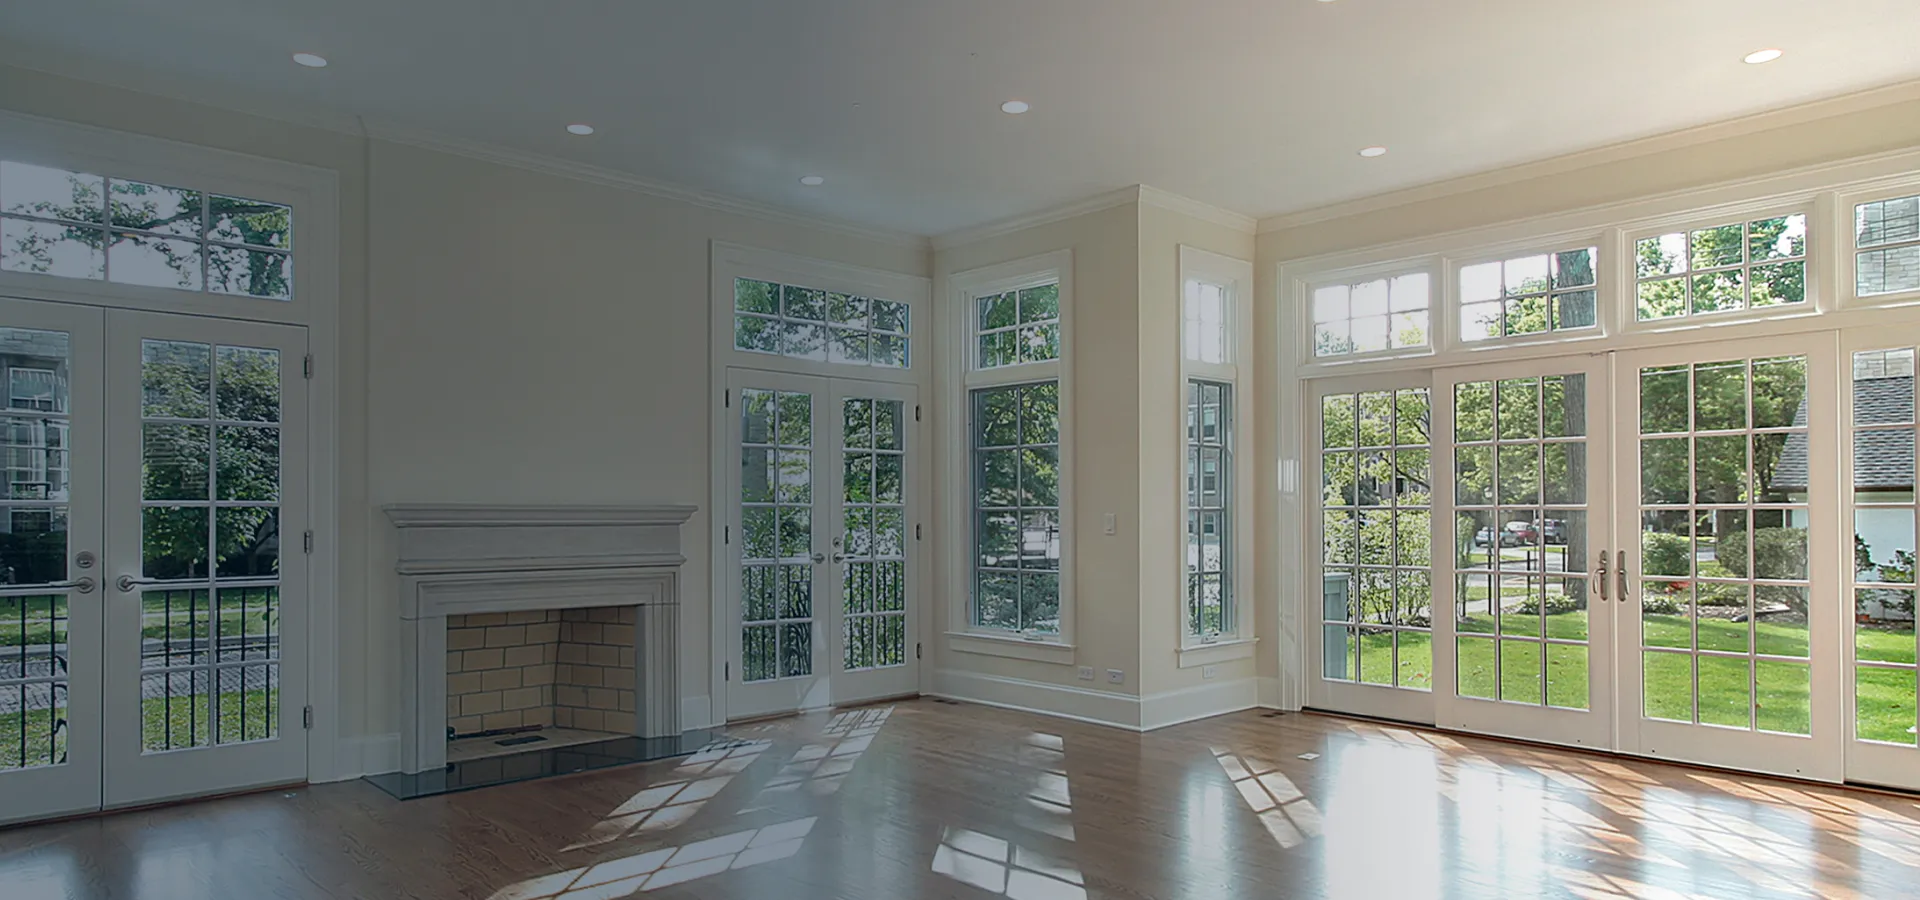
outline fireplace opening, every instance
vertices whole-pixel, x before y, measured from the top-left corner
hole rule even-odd
[[[637,735],[635,632],[638,610],[634,605],[572,608],[447,616],[447,762],[454,763],[541,749],[551,749]]]

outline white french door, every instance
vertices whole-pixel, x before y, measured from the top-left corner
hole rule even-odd
[[[1607,585],[1592,578],[1609,535],[1609,417],[1606,356],[1601,355],[1442,370],[1435,376],[1435,455],[1436,533],[1446,551],[1435,554],[1435,604],[1434,641],[1447,651],[1435,654],[1436,722],[1443,727],[1591,747],[1610,747],[1613,727],[1612,656],[1614,613],[1605,603]]]
[[[20,820],[305,779],[305,620],[306,422],[303,328],[26,301],[0,300],[0,359],[8,385],[6,448],[7,488],[0,555],[7,586],[0,593],[0,820]],[[283,530],[295,535],[282,555]]]
[[[1308,693],[1312,705],[1472,731],[1827,780],[1920,781],[1897,767],[1913,763],[1913,461],[1914,419],[1910,352],[1906,380],[1872,387],[1901,401],[1874,403],[1853,435],[1856,531],[1885,545],[1861,552],[1842,531],[1840,404],[1840,361],[1831,333],[1742,341],[1736,354],[1712,343],[1316,382],[1321,561],[1311,653],[1321,663]],[[1855,582],[1871,582],[1851,601],[1844,548],[1856,547]]]
[[[726,594],[732,633],[729,643],[727,717],[733,719],[909,694],[918,689],[918,661],[912,638],[920,615],[915,530],[919,475],[915,388],[911,385],[730,369],[728,384],[729,443],[739,462],[729,461]]]

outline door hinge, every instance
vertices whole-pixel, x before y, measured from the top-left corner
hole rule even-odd
[[[730,661],[724,664],[724,672],[723,681],[730,681],[731,676],[730,673]]]
[[[730,525],[726,526],[723,526],[723,544],[730,545]]]
[[[920,524],[916,524],[915,529],[915,541],[921,540],[922,535],[921,526]]]
[[[723,391],[723,406],[726,408],[730,408],[730,397],[731,393],[730,389]]]
[[[312,379],[314,372],[314,362],[312,354],[306,354],[303,359],[303,376],[307,379]]]
[[[314,716],[313,709],[310,705],[303,708],[303,727],[308,730],[312,729],[314,721]]]
[[[305,553],[312,554],[314,547],[314,533],[310,530],[306,530],[303,536],[303,548]]]
[[[915,421],[917,422],[921,420],[921,406],[916,403],[915,410]]]
[[[922,656],[922,645],[918,642],[916,642],[915,649],[915,658],[919,660]]]

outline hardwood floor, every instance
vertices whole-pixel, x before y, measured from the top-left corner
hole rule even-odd
[[[1085,898],[1762,897],[1920,897],[1920,800],[1595,757],[1310,715],[1235,714],[1143,735],[983,707],[922,700],[735,727],[750,745],[685,759],[401,803],[360,781],[0,831],[0,896],[10,900],[259,900],[263,898],[470,898],[474,900],[599,900],[633,895],[670,898]]]

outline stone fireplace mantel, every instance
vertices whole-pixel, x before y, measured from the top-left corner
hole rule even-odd
[[[447,616],[607,606],[638,607],[635,631],[636,719],[641,738],[679,735],[678,569],[685,561],[680,544],[680,527],[697,509],[690,506],[522,506],[401,504],[384,509],[397,530],[396,570],[399,577],[402,636],[402,770],[411,774],[443,767],[446,761]]]

